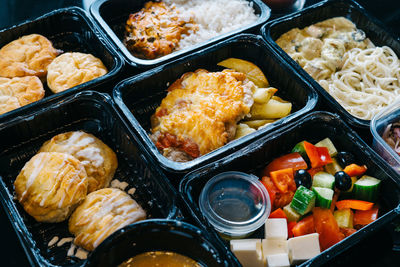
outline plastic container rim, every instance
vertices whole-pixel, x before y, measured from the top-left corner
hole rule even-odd
[[[370,128],[373,137],[375,141],[387,151],[396,161],[396,162],[400,164],[400,159],[399,155],[395,152],[393,148],[389,146],[379,133],[377,131],[377,127],[379,123],[380,119],[381,119],[390,114],[400,111],[400,98],[390,105],[389,105],[383,109],[372,118]],[[398,117],[399,119],[400,122],[400,113]]]
[[[360,229],[355,234],[348,237],[331,247],[322,252],[313,258],[306,261],[299,266],[319,266],[319,264],[313,262],[317,259],[321,259],[325,262],[333,257],[327,253],[331,253],[335,256],[348,249],[364,238],[365,234],[369,233],[373,230],[377,229],[391,222],[396,216],[400,215],[400,202],[395,207],[380,217],[375,221]],[[292,130],[300,123],[326,115],[330,116],[336,120],[351,133],[352,138],[358,139],[363,146],[368,147],[368,153],[371,153],[377,162],[375,164],[381,167],[382,169],[393,182],[400,188],[400,175],[395,172],[379,155],[366,145],[366,144],[351,128],[345,124],[337,114],[324,111],[315,111],[295,121],[285,125],[284,127],[280,129],[280,134],[284,134]],[[192,205],[196,203],[188,193],[189,188],[191,185],[191,181],[197,179],[199,174],[201,175],[206,170],[214,170],[229,161],[231,157],[225,156],[219,160],[208,164],[190,172],[184,176],[179,185],[179,191],[183,196],[184,200],[188,202],[187,206],[188,206],[197,222],[207,228],[213,229],[211,224],[207,220],[201,219],[201,213],[199,214],[199,208]],[[274,133],[269,133],[247,147],[245,147],[235,152],[235,155],[244,154],[254,151],[262,144],[268,142],[267,140],[274,136]],[[227,245],[226,249],[230,249]]]
[[[280,66],[283,64],[283,68],[288,69],[292,72],[290,76],[295,76],[300,81],[305,84],[304,89],[307,95],[307,99],[305,104],[302,108],[275,122],[273,126],[269,126],[242,137],[239,139],[231,141],[223,146],[197,158],[187,162],[176,162],[166,158],[159,151],[149,137],[146,131],[132,113],[124,102],[121,90],[127,84],[132,84],[149,78],[155,74],[178,65],[189,62],[199,55],[204,55],[215,50],[220,49],[232,43],[236,43],[243,41],[258,43],[273,54],[275,53],[265,41],[259,35],[247,34],[240,34],[201,50],[183,57],[177,61],[162,65],[134,76],[124,79],[115,86],[113,90],[113,99],[124,116],[133,128],[137,131],[140,138],[146,145],[150,152],[157,160],[161,164],[162,168],[170,172],[187,172],[192,170],[200,165],[204,162],[212,159],[221,154],[225,153],[236,146],[255,141],[256,137],[261,137],[267,132],[275,131],[289,121],[294,121],[299,117],[309,112],[315,108],[318,102],[318,95],[314,88],[300,75],[289,65],[285,62],[279,61]]]
[[[160,187],[166,185],[168,191],[176,192],[176,199],[173,200],[173,205],[168,215],[164,220],[175,220],[179,221],[179,212],[183,207],[187,209],[186,202],[180,202],[181,197],[179,193],[170,183],[162,171],[151,157],[148,152],[137,138],[132,132],[125,121],[118,112],[112,99],[108,94],[90,90],[83,91],[70,95],[62,100],[54,99],[48,99],[37,107],[36,111],[30,114],[26,114],[22,116],[11,118],[6,121],[0,123],[0,131],[8,127],[11,127],[17,124],[22,120],[26,119],[31,120],[38,113],[46,112],[46,108],[53,108],[62,105],[66,105],[72,101],[82,99],[77,101],[91,101],[100,102],[108,108],[110,113],[117,117],[124,131],[134,140],[135,144],[140,152],[140,157],[144,157],[154,168],[153,169],[158,175],[162,177],[162,183],[158,182]],[[25,234],[30,232],[16,207],[16,203],[12,199],[12,194],[1,178],[0,180],[0,201],[6,212],[9,220],[24,250],[28,260],[32,266],[46,266],[50,264],[52,266],[58,266],[52,264],[39,252],[35,241]],[[129,227],[134,227],[138,222],[126,226]],[[125,228],[122,228],[116,232],[123,232]],[[87,260],[82,260],[82,266],[83,266]],[[154,219],[146,219],[145,222]],[[89,256],[95,252],[97,247]],[[107,237],[104,241],[109,240]]]
[[[109,52],[113,59],[114,65],[105,75],[63,91],[58,93],[54,93],[39,100],[29,104],[10,111],[0,115],[0,121],[3,121],[9,118],[14,117],[19,114],[25,114],[31,109],[49,100],[62,98],[82,91],[91,87],[96,87],[107,82],[115,77],[122,69],[124,65],[124,61],[117,51],[113,47],[108,40],[104,38],[97,28],[92,18],[86,11],[81,8],[73,5],[72,7],[60,8],[33,19],[27,20],[23,22],[4,29],[0,29],[0,35],[3,33],[16,28],[21,27],[26,24],[32,23],[55,16],[59,15],[62,13],[68,13],[72,15],[77,15],[81,20],[85,22],[88,27],[103,46],[105,50]]]
[[[283,50],[276,43],[272,38],[269,31],[276,25],[290,20],[296,17],[300,17],[311,10],[323,8],[326,6],[338,4],[347,4],[350,9],[354,9],[358,11],[370,21],[386,32],[390,37],[399,42],[398,36],[390,30],[378,19],[367,11],[357,2],[353,0],[324,0],[322,1],[290,14],[284,16],[270,21],[263,25],[260,30],[261,34],[266,41],[279,55],[285,61],[305,78],[309,81],[313,88],[331,105],[342,115],[345,117],[347,123],[357,128],[366,129],[370,127],[371,120],[366,120],[358,118],[350,113],[332,96],[314,79]]]
[[[214,226],[216,230],[224,234],[227,234],[231,236],[241,236],[246,235],[256,230],[264,224],[270,213],[271,205],[268,193],[264,186],[258,180],[258,178],[253,175],[242,172],[234,171],[226,171],[228,172],[223,172],[216,175],[209,180],[204,187],[200,195],[199,204],[200,209],[203,214],[210,222]],[[251,185],[255,186],[261,194],[263,207],[254,217],[245,221],[237,222],[228,220],[217,214],[211,206],[208,198],[209,196],[211,187],[222,181],[234,180],[243,180],[247,182]]]
[[[244,26],[237,29],[214,37],[205,41],[171,53],[156,59],[148,60],[138,58],[132,55],[115,33],[101,16],[99,12],[100,7],[106,2],[111,0],[99,0],[92,3],[90,7],[90,12],[94,19],[97,23],[102,34],[108,37],[110,40],[122,54],[127,63],[135,67],[142,68],[154,67],[163,63],[169,62],[180,57],[218,42],[241,33],[241,32],[246,31],[263,24],[270,18],[271,10],[265,3],[260,0],[245,0],[259,6],[261,12],[259,18],[253,23]]]

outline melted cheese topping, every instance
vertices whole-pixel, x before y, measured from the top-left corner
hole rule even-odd
[[[252,94],[252,89],[255,87],[253,83],[247,80],[245,74],[229,70],[224,70],[221,72],[210,72],[200,69],[197,71],[185,74],[168,88],[169,93],[163,100],[152,119],[153,124],[152,133],[168,133],[174,135],[180,140],[188,139],[195,143],[199,150],[201,156],[222,146],[232,139],[231,126],[235,129],[237,122],[250,112],[250,108],[253,103]]]
[[[15,184],[16,195],[19,201],[24,207],[25,210],[38,221],[58,222],[66,219],[74,206],[84,199],[87,193],[87,188],[88,180],[85,170],[80,162],[75,158],[67,154],[54,152],[41,152],[34,156],[25,165],[16,179]]]
[[[69,224],[69,231],[76,236],[74,240],[75,244],[84,248],[85,249],[90,251],[97,247],[102,241],[114,232],[127,225],[146,218],[146,213],[135,200],[134,200],[126,193],[118,189],[110,188],[106,188],[90,193],[82,204],[75,210],[70,219]]]
[[[71,132],[61,133],[44,143],[39,152],[57,152],[70,154],[79,160],[85,168],[89,181],[88,193],[108,186],[111,179],[114,174],[117,167],[117,158],[114,152],[105,144],[100,140],[91,134],[81,131],[73,131]]]

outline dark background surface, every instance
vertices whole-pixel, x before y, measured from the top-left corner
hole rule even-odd
[[[399,249],[400,247],[400,239],[394,235],[392,225],[388,225],[387,227],[370,236],[370,238],[358,244],[338,257],[330,261],[326,266],[400,266],[400,252],[393,251],[393,240],[399,240]],[[73,6],[87,7],[87,3],[81,3],[83,1],[71,0],[0,0],[0,30],[22,22],[29,19],[33,19],[48,12],[62,7]],[[6,212],[2,206],[0,209],[0,222],[1,244],[0,255],[1,261],[0,266],[29,266],[29,263],[14,231],[7,217]],[[400,1],[396,0],[358,0],[368,11],[382,21],[396,34],[400,35]],[[306,0],[306,6],[319,1],[313,0]]]

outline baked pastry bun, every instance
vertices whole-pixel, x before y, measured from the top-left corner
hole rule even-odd
[[[87,194],[87,176],[84,168],[80,161],[68,154],[53,152],[43,152],[35,155],[27,162],[17,177],[14,183],[17,198],[27,213],[33,217],[39,222],[60,222],[66,220],[79,203],[83,201]]]
[[[0,77],[0,114],[2,114],[18,108],[31,103],[39,100],[43,98],[45,94],[42,83],[38,77],[34,76],[25,76],[27,77],[3,78]]]
[[[13,41],[4,46],[0,50],[0,76],[10,78],[28,76],[36,76],[43,80],[46,78],[47,70],[48,66],[59,53],[52,45],[52,43],[44,36],[37,34],[30,34]]]
[[[47,83],[50,89],[55,93],[61,92],[78,85],[89,81],[104,75],[107,73],[107,69],[104,65],[101,60],[90,54],[75,52],[68,52],[57,57],[48,67]]]
[[[105,239],[114,232],[123,227],[146,218],[146,214],[139,204],[126,193],[120,189],[112,188],[106,188],[91,193],[87,196],[84,202],[74,211],[69,220],[69,231],[75,235],[74,243],[79,246],[89,251],[93,250]]]
[[[88,191],[89,193],[102,188],[109,186],[110,182],[114,175],[118,165],[117,157],[113,150],[106,145],[102,141],[91,134],[80,131],[73,131],[56,135],[52,138],[44,143],[38,152],[55,152],[68,153],[81,161],[86,171],[88,178]]]

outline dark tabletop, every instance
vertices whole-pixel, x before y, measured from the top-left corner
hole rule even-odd
[[[393,229],[392,224],[375,233],[368,238],[328,263],[327,266],[400,266],[400,252],[396,252],[396,248],[400,249],[400,238],[394,238]],[[60,8],[70,6],[78,6],[86,8],[91,0],[78,1],[73,0],[0,0],[0,30],[22,22],[28,19],[33,19],[50,11]],[[2,206],[0,209],[0,228],[2,244],[0,250],[1,266],[30,266],[22,247],[7,217],[6,212]],[[371,13],[383,22],[394,32],[400,36],[400,1],[392,0],[356,0],[360,3]],[[307,0],[305,5],[309,5],[319,1],[317,0]],[[398,241],[398,246],[394,245],[393,240]],[[367,133],[366,139],[369,138]]]

